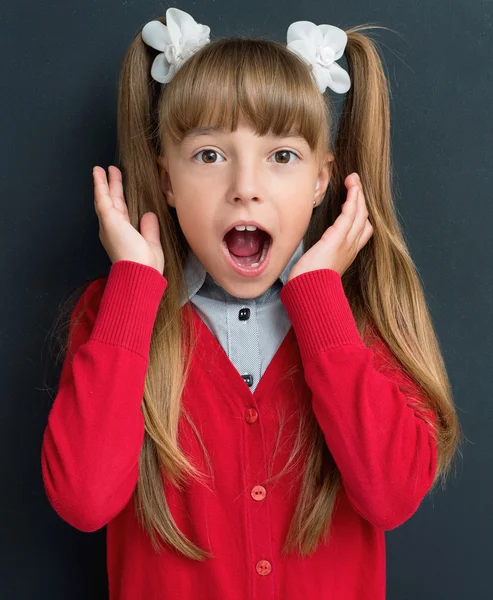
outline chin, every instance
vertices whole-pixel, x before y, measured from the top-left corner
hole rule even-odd
[[[249,282],[237,284],[230,282],[220,286],[234,297],[245,299],[253,299],[265,293],[271,286],[273,282],[266,281],[263,284],[259,282]]]

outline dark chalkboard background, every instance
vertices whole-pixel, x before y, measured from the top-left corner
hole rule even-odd
[[[493,2],[489,0],[390,0],[296,3],[223,0],[208,0],[177,5],[211,28],[213,37],[248,33],[284,41],[289,23],[300,19],[346,27],[369,22],[392,28],[371,34],[380,43],[391,88],[393,158],[396,175],[396,206],[424,285],[452,383],[466,442],[456,475],[445,489],[426,499],[417,514],[397,530],[388,533],[388,596],[389,600],[484,599],[493,597],[490,579],[493,555],[493,305],[492,301],[493,213],[492,177],[493,101]],[[92,165],[111,165],[115,159],[116,87],[119,67],[128,42],[140,26],[165,12],[168,4],[143,0],[57,0],[46,2],[4,0],[0,6],[1,232],[0,240],[2,321],[0,340],[3,393],[0,398],[1,522],[0,599],[5,600],[106,599],[105,530],[90,534],[73,529],[57,516],[45,498],[40,469],[41,439],[58,381],[58,368],[53,364],[51,328],[60,302],[86,279],[108,271],[110,263],[98,239],[98,223],[93,209]]]

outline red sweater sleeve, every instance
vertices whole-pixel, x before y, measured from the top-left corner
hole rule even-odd
[[[376,527],[387,530],[397,527],[413,514],[432,485],[436,469],[436,443],[433,431],[416,407],[419,402],[427,403],[414,383],[414,393],[406,395],[403,390],[412,388],[412,381],[398,368],[390,368],[385,375],[380,367],[398,363],[380,337],[371,347],[367,347],[360,336],[338,273],[330,269],[321,269],[299,275],[286,283],[281,292],[281,298],[291,320],[297,339],[303,363],[305,379],[312,392],[312,406],[330,451],[339,469],[347,496],[357,512]],[[435,424],[435,417],[428,408],[427,417]]]
[[[42,476],[48,499],[58,515],[77,529],[89,532],[103,527],[126,505],[135,487],[138,476],[138,460],[144,436],[144,422],[141,407],[152,331],[159,304],[168,282],[156,269],[131,261],[120,260],[112,264],[108,277],[91,282],[78,302],[71,316],[69,346],[65,356],[58,389],[43,436],[41,455]]]

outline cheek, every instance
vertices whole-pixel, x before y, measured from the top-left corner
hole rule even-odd
[[[192,204],[182,202],[178,201],[176,208],[177,216],[183,231],[186,232],[186,231],[195,229],[201,221],[202,217],[200,213],[200,209]]]
[[[313,214],[312,205],[309,198],[304,198],[303,201],[298,200],[293,201],[289,204],[289,208],[287,211],[284,206],[279,215],[280,221],[284,230],[288,229],[293,232],[299,233],[301,231],[305,231]]]
[[[179,223],[183,233],[191,246],[195,248],[200,247],[201,243],[207,244],[207,238],[211,230],[212,217],[206,203],[189,199],[181,198],[177,201],[176,210]]]

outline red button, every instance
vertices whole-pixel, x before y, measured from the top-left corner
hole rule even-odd
[[[258,485],[253,487],[251,491],[251,495],[253,499],[259,501],[264,499],[266,495],[266,488],[260,485]]]
[[[245,414],[245,418],[248,423],[254,423],[258,418],[258,413],[256,409],[252,407],[251,407],[247,409]]]
[[[256,568],[257,572],[261,575],[266,575],[270,573],[272,569],[271,564],[268,560],[262,560],[257,563]]]

